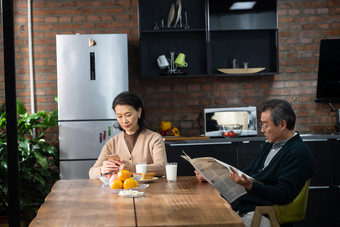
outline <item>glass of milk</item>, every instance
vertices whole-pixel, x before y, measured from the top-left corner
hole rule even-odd
[[[147,163],[145,162],[137,162],[136,165],[136,173],[146,173],[147,171]]]
[[[171,163],[167,163],[166,166],[166,173],[167,181],[170,182],[176,182],[177,178],[177,163],[173,162]]]

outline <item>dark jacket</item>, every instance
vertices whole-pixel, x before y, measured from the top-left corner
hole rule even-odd
[[[307,179],[311,178],[314,170],[314,163],[311,151],[302,140],[299,134],[297,134],[287,141],[286,143],[274,157],[266,168],[263,169],[265,159],[270,151],[273,144],[267,142],[257,155],[257,157],[246,169],[242,170],[244,172],[255,179],[260,182],[254,182],[252,188],[248,192],[248,193],[239,198],[239,203],[236,209],[239,210],[239,214],[241,215],[250,211],[254,211],[256,206],[259,205],[287,204],[293,200],[299,193]]]

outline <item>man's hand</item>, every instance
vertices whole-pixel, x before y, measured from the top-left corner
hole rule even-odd
[[[251,179],[247,177],[246,177],[243,173],[240,177],[236,170],[232,167],[230,167],[232,171],[231,173],[230,171],[230,176],[233,180],[233,181],[249,190],[252,188],[253,183],[252,179]]]
[[[208,182],[201,176],[200,176],[197,170],[194,171],[196,175],[196,177],[199,181],[200,182]]]

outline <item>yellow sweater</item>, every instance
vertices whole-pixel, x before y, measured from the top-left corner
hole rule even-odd
[[[102,167],[103,161],[107,160],[106,155],[111,154],[118,154],[122,160],[126,161],[126,169],[131,172],[135,172],[135,164],[138,162],[146,161],[148,165],[147,166],[147,172],[155,172],[157,176],[163,176],[165,173],[165,165],[167,161],[165,147],[163,139],[159,134],[150,130],[146,129],[140,133],[131,154],[124,140],[124,133],[122,132],[113,137],[106,142],[94,166],[90,168],[89,173],[90,179],[97,179],[100,174],[100,168]]]

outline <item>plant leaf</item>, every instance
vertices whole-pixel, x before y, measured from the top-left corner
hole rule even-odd
[[[22,161],[26,160],[30,155],[30,145],[29,141],[22,136],[18,135],[18,148],[20,152],[21,150],[22,160]]]
[[[24,106],[23,102],[21,100],[17,99],[17,112],[19,115],[27,113],[27,111],[25,107]]]
[[[43,169],[47,169],[48,167],[48,162],[46,158],[44,157],[39,153],[38,152],[34,152],[35,157],[37,162],[40,164]]]
[[[42,139],[41,138],[37,144],[41,150],[47,154],[51,155],[55,154],[55,150],[54,147],[45,142],[46,141]]]

